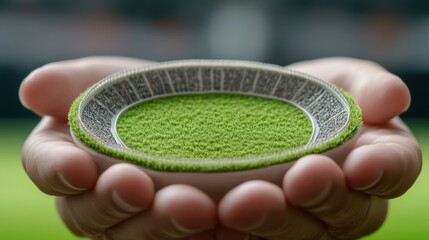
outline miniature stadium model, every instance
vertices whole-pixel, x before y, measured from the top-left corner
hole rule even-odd
[[[347,94],[328,83],[308,75],[278,66],[252,62],[217,60],[186,60],[156,64],[111,75],[86,91],[74,103],[69,114],[71,132],[77,144],[94,154],[101,171],[114,163],[128,162],[139,166],[151,176],[158,188],[175,183],[184,183],[196,186],[217,198],[236,185],[247,180],[260,179],[280,184],[283,176],[293,161],[308,154],[325,154],[340,162],[361,124],[361,114],[357,105]]]

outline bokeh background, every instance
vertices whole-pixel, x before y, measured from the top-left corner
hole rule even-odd
[[[429,155],[429,116],[427,96],[429,68],[429,2],[409,0],[330,0],[326,1],[308,0],[276,0],[218,1],[201,0],[197,1],[99,0],[83,1],[49,0],[0,0],[0,77],[1,81],[0,108],[0,216],[0,239],[76,239],[62,225],[54,210],[53,198],[40,193],[24,174],[20,161],[20,149],[25,138],[39,119],[20,105],[17,93],[21,81],[34,69],[50,62],[94,55],[120,55],[162,61],[179,59],[218,58],[252,60],[284,65],[299,61],[332,56],[342,56],[360,58],[376,61],[403,79],[411,90],[413,101],[412,108],[402,116],[416,134],[424,149],[424,163]],[[385,225],[367,239],[427,239],[429,235],[429,185],[429,168],[424,166],[422,173],[413,188],[404,196],[391,201],[391,209]]]

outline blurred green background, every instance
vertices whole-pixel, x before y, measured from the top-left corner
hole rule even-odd
[[[429,1],[401,0],[331,0],[327,1],[309,0],[231,0],[227,1],[205,0],[194,1],[146,0],[114,0],[80,1],[56,0],[0,0],[0,77],[1,81],[0,108],[0,186],[3,191],[0,195],[0,239],[75,239],[62,224],[55,212],[53,198],[42,194],[25,175],[20,162],[20,151],[23,141],[38,121],[35,116],[20,105],[17,94],[20,83],[32,70],[50,62],[94,55],[120,55],[161,61],[178,59],[201,58],[219,58],[252,60],[284,65],[298,61],[333,56],[342,56],[367,59],[377,62],[402,78],[410,88],[413,100],[411,108],[403,116],[413,129],[423,147],[425,164],[429,153],[429,102],[427,98],[429,71]],[[416,184],[403,196],[391,202],[389,215],[385,225],[368,239],[429,239],[429,175],[429,167],[424,164],[423,170]]]

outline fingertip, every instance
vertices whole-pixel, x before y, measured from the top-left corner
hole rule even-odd
[[[357,92],[359,92],[358,101],[362,109],[364,122],[371,124],[375,124],[384,123],[406,111],[409,107],[411,102],[411,96],[408,88],[404,82],[398,77],[392,74],[385,72],[376,74],[368,76],[373,84],[368,84],[368,82],[362,81],[361,84],[356,84]]]
[[[38,106],[37,99],[37,90],[38,92],[39,88],[37,85],[40,80],[38,79],[44,79],[40,77],[42,70],[42,68],[38,68],[30,73],[21,83],[19,89],[19,98],[23,106],[31,110],[35,108],[34,105]],[[36,106],[36,110],[37,112],[37,108]]]
[[[406,112],[409,108],[411,104],[411,94],[409,89],[405,82],[403,81],[398,77],[397,77],[393,85],[392,84],[392,88],[395,88],[392,91],[392,95],[395,96],[400,99],[400,101],[399,99],[400,104],[397,108],[401,110],[401,113]]]
[[[172,185],[165,187],[157,192],[154,201],[153,210],[162,216],[167,216],[175,227],[181,232],[200,232],[205,230],[212,229],[215,227],[217,217],[216,214],[216,206],[213,200],[206,194],[198,189],[187,185],[178,184],[176,185]]]
[[[288,204],[285,194],[279,186],[267,182],[255,180],[247,182],[228,192],[219,204],[219,217],[221,224],[229,228],[238,230],[239,232],[246,233],[248,238],[252,236],[258,239],[319,239],[322,232],[326,232],[323,225],[311,215],[304,212],[300,209],[292,206]],[[242,239],[237,236],[233,239]],[[246,237],[246,235],[241,235],[241,237]]]
[[[394,198],[402,195],[410,188],[415,181],[418,175],[419,167],[412,164],[415,160],[405,154],[407,151],[403,149],[403,146],[397,146],[390,144],[379,144],[363,146],[352,151],[346,160],[343,166],[343,170],[345,174],[346,180],[349,187],[367,194],[376,195],[383,198]]]
[[[351,152],[344,163],[343,168],[347,183],[351,188],[356,190],[363,191],[368,190],[374,187],[381,179],[383,175],[384,163],[382,160],[384,154],[378,150],[381,150],[377,147],[369,145],[360,147]]]
[[[28,78],[29,79],[31,74],[25,78],[21,83],[18,92],[18,96],[21,103],[24,107],[30,110],[31,110],[31,104],[28,103],[30,102],[28,98],[30,93],[28,91],[32,88],[28,85],[30,85]]]
[[[109,193],[116,205],[117,205],[122,209],[131,212],[136,212],[133,210],[140,210],[148,208],[152,203],[155,193],[154,183],[148,175],[136,167],[129,164],[122,163],[120,164],[115,164],[102,173],[98,181],[96,191],[104,193]]]
[[[93,158],[85,151],[76,147],[72,144],[67,142],[62,142],[47,138],[43,135],[47,132],[42,133],[37,131],[30,136],[23,146],[22,155],[22,162],[25,170],[30,178],[41,191],[50,195],[60,196],[77,194],[91,188],[95,185],[98,176],[97,169]],[[42,124],[48,123],[42,120]],[[61,133],[57,134],[55,133],[52,135],[61,135]],[[58,136],[59,138],[64,136]]]
[[[108,231],[105,235],[106,238],[131,239],[193,239],[189,237],[195,236],[198,239],[210,236],[211,230],[215,229],[216,219],[216,207],[213,201],[203,192],[191,186],[178,184],[165,187],[156,192],[153,200],[149,208],[145,211],[143,211],[126,220],[121,219],[121,221],[110,227]]]
[[[23,81],[19,89],[19,97],[23,106],[41,116],[46,115],[52,116],[62,120],[66,120],[68,108],[70,104],[65,105],[64,99],[64,95],[67,95],[69,91],[61,91],[61,89],[70,89],[70,86],[64,85],[68,83],[64,79],[68,77],[54,64],[49,64],[32,71]]]
[[[98,176],[97,167],[94,160],[91,155],[87,152],[78,148],[70,146],[61,146],[62,149],[58,149],[58,154],[57,159],[59,160],[57,164],[57,176],[64,187],[80,192],[92,188],[96,184]]]
[[[67,114],[72,103],[75,98],[86,89],[103,78],[115,72],[134,67],[150,64],[151,62],[142,60],[117,57],[87,57],[79,59],[63,61],[54,63],[50,63],[35,70],[22,82],[19,92],[19,96],[23,105],[27,108],[39,115],[47,115],[63,121],[67,121]]]
[[[224,225],[235,229],[244,230],[255,229],[262,225],[268,216],[271,215],[284,212],[286,207],[285,198],[284,194],[280,187],[270,183],[258,180],[253,180],[242,184],[228,192],[221,201],[218,207],[218,211],[220,220]]]
[[[325,200],[335,186],[343,184],[343,176],[339,167],[334,161],[327,157],[322,155],[310,155],[300,159],[286,174],[283,183],[283,187],[287,200],[290,201],[293,205],[304,206],[308,207]]]

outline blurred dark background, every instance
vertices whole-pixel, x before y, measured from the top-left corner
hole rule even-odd
[[[368,59],[379,63],[402,78],[412,90],[413,105],[404,117],[429,117],[428,102],[425,97],[428,88],[429,66],[429,1],[395,0],[330,0],[326,1],[308,0],[213,1],[203,0],[195,1],[185,0],[179,1],[159,0],[155,1],[137,0],[99,0],[77,1],[45,0],[0,0],[0,74],[2,85],[0,118],[35,117],[21,106],[17,96],[19,85],[23,78],[34,69],[49,62],[93,55],[118,55],[163,61],[168,60],[198,58],[222,58],[252,60],[284,65],[299,61],[332,56],[342,56]]]

